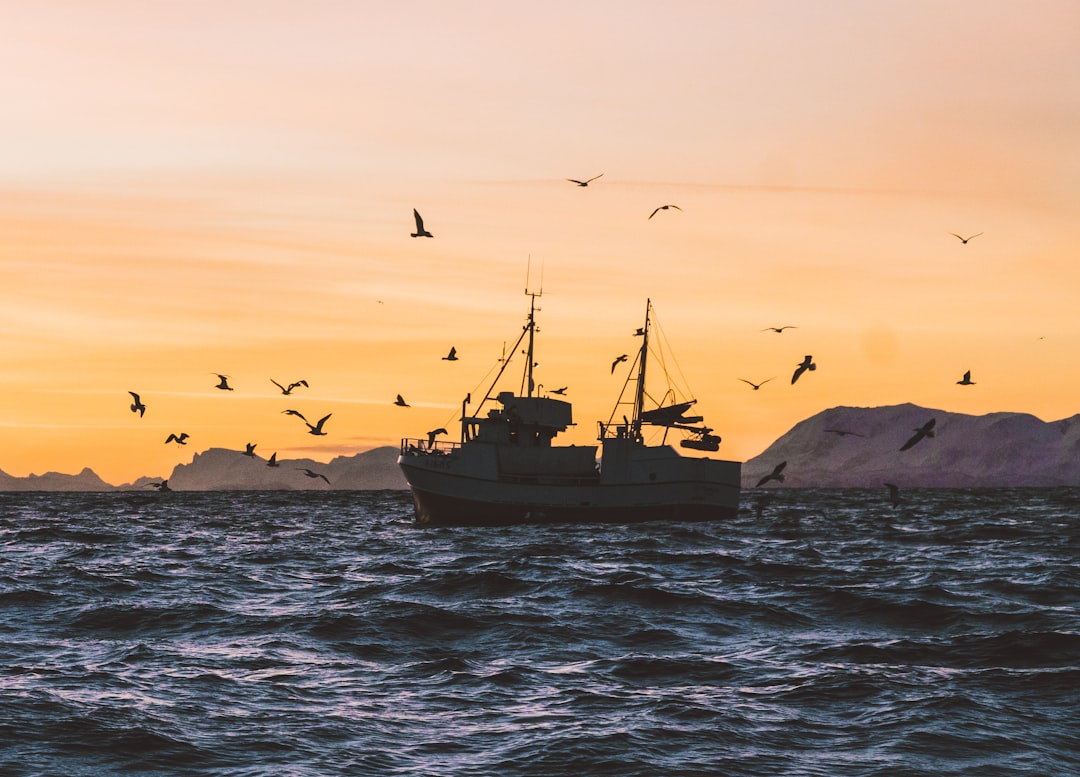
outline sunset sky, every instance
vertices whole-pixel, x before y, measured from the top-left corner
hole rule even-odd
[[[960,413],[1027,412],[1049,421],[1080,413],[1080,5],[1075,2],[797,2],[348,2],[344,0],[187,0],[180,2],[17,0],[4,6],[0,51],[0,470],[15,476],[91,468],[111,484],[164,475],[210,446],[327,460],[456,424],[463,395],[477,389],[524,323],[526,283],[542,290],[536,379],[549,389],[567,385],[577,424],[566,441],[587,444],[610,413],[624,376],[609,372],[613,357],[633,350],[647,297],[724,458],[750,459],[800,420],[830,407],[913,403]],[[312,437],[286,407],[315,419],[332,412],[325,437]],[[819,367],[791,386],[791,373],[807,353]],[[149,408],[142,419],[130,412],[128,390],[138,391]],[[435,238],[412,239],[414,206]],[[283,398],[269,379],[311,384]],[[163,444],[170,432],[189,432],[187,447]],[[234,392],[217,391],[215,372],[230,375]],[[604,174],[585,189],[566,181]],[[773,378],[758,391],[739,381]],[[968,368],[976,386],[955,385]],[[393,407],[398,392],[414,406]],[[441,360],[454,345],[460,360]]]

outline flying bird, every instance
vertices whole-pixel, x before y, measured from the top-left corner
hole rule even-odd
[[[416,227],[416,232],[411,233],[411,237],[423,237],[432,238],[433,234],[425,230],[422,217],[415,208],[413,210]]]
[[[447,356],[442,357],[442,360],[455,361],[459,358],[456,355],[456,348],[452,346]]]
[[[781,333],[785,330],[789,328],[798,328],[797,326],[785,325],[786,326],[774,327],[766,327],[760,331],[772,331],[776,333]]]
[[[174,441],[181,445],[186,445],[187,438],[189,437],[189,433],[184,432],[178,435],[174,433],[169,435],[165,442],[167,444]]]
[[[271,382],[280,389],[283,395],[290,395],[293,390],[301,386],[306,387],[309,385],[306,380],[301,380],[291,383],[286,387],[271,378]]]
[[[824,432],[829,433],[833,433],[841,437],[849,435],[860,437],[865,437],[865,435],[855,432],[847,430],[837,429],[825,429]]]
[[[791,384],[794,384],[804,372],[808,370],[812,371],[816,370],[817,365],[813,363],[811,355],[806,355],[801,363],[796,368],[791,379]]]
[[[569,387],[565,386],[557,389],[552,390],[548,393],[559,395],[564,395],[568,388]]]
[[[326,415],[313,425],[304,420],[309,429],[309,434],[317,436],[324,436],[327,434],[322,429],[325,422],[331,417],[332,413]]]
[[[308,468],[297,468],[298,471],[303,471],[306,476],[310,478],[322,478],[329,486],[330,481],[324,474],[316,472]]]
[[[975,234],[965,238],[955,233],[949,233],[960,240],[962,244],[967,244],[969,240],[970,240],[985,233],[981,232],[976,234]]]
[[[774,467],[772,471],[757,482],[756,487],[760,487],[770,481],[775,480],[779,482],[783,482],[785,477],[782,473],[788,462],[784,461]]]
[[[681,211],[681,208],[679,206],[672,204],[668,204],[657,207],[654,211],[653,210],[648,219],[651,219],[654,215],[661,210],[667,210],[673,208]]]
[[[128,393],[131,395],[134,401],[130,406],[130,409],[133,413],[137,411],[142,418],[147,407],[142,403],[139,394],[130,390]]]
[[[964,373],[964,374],[962,379],[956,382],[959,385],[976,385],[971,379],[971,371],[969,370]]]
[[[739,378],[739,380],[751,386],[755,391],[760,389],[761,386],[775,378],[771,378],[763,380],[759,383],[754,383],[748,380]]]
[[[410,405],[403,399],[402,395],[398,394],[394,403],[393,404],[397,406],[404,407],[410,407]]]
[[[274,452],[267,461],[266,464],[269,467],[278,467],[280,466],[277,461],[276,456],[276,452]]]
[[[428,444],[428,448],[432,448],[434,443],[436,435],[443,434],[448,434],[447,430],[441,427],[427,432]]]
[[[593,181],[597,179],[603,175],[603,173],[583,181],[575,179],[566,179],[566,180],[574,183],[581,187],[587,187],[591,181]]]
[[[257,443],[246,443],[246,449],[243,455],[255,458],[255,450]]]
[[[898,486],[892,483],[884,483],[889,492],[890,500],[893,507],[899,506],[903,500],[900,494]]]
[[[228,376],[220,374],[213,373],[211,374],[216,374],[219,379],[219,383],[215,387],[221,390],[226,390],[231,391],[235,389],[228,385]]]
[[[613,374],[615,367],[621,362],[625,362],[629,356],[626,353],[617,357],[613,362],[611,366],[611,373]]]
[[[931,418],[930,420],[914,430],[915,434],[905,442],[899,451],[905,451],[909,449],[926,437],[935,437],[934,427],[936,422],[936,418]]]

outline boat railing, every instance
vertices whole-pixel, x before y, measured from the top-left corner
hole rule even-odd
[[[403,455],[447,455],[461,446],[460,442],[437,440],[432,441],[425,438],[402,438],[399,452]]]

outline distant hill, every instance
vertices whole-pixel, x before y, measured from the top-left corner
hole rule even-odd
[[[19,491],[47,492],[64,491],[77,492],[98,491],[110,491],[116,488],[105,482],[89,468],[84,468],[79,474],[73,475],[51,472],[40,475],[32,474],[26,477],[15,477],[0,471],[0,491],[7,492]]]
[[[279,459],[276,467],[269,467],[266,459],[259,456],[252,457],[238,451],[214,448],[195,455],[191,463],[176,466],[168,479],[169,488],[178,491],[240,490],[364,490],[407,489],[407,483],[397,463],[398,448],[385,446],[351,456],[334,458],[328,464],[309,459]],[[309,477],[304,470],[308,470],[326,477]]]
[[[385,446],[351,456],[338,457],[327,463],[317,462],[311,459],[280,459],[277,467],[269,467],[265,458],[248,456],[239,451],[214,448],[195,455],[190,464],[177,465],[167,479],[170,489],[178,491],[229,490],[372,490],[407,489],[407,484],[397,464],[398,448]],[[106,483],[89,468],[76,475],[67,475],[53,472],[25,477],[15,477],[0,471],[0,492],[151,490],[151,484],[160,483],[161,477],[142,477],[130,484],[115,486]],[[320,478],[307,477],[305,469],[324,475],[330,484]]]
[[[742,464],[742,486],[750,489],[779,463],[786,461],[783,483],[772,481],[762,487],[853,487],[880,488],[886,481],[904,487],[1080,486],[1080,415],[1048,423],[1028,414],[1004,412],[976,416],[929,409],[910,404],[870,408],[834,407],[800,422],[759,455]],[[924,438],[906,451],[899,450],[914,433],[915,429],[935,418],[934,436]]]

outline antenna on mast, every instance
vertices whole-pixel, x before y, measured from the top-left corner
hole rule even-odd
[[[541,263],[540,280],[540,284],[539,291],[535,292],[531,292],[529,291],[531,276],[531,254],[529,254],[527,260],[527,272],[525,288],[525,294],[528,296],[541,297],[543,292],[543,280],[544,266],[543,262]]]

